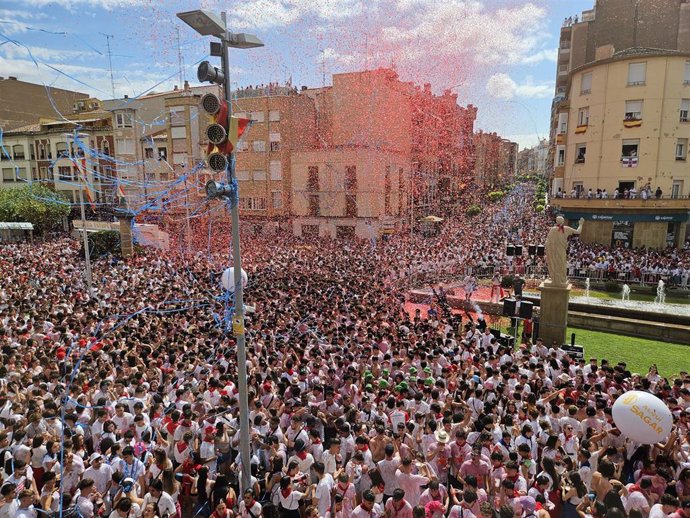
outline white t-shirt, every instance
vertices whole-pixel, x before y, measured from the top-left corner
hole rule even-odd
[[[325,516],[325,514],[331,506],[331,492],[335,483],[333,478],[330,474],[326,473],[323,478],[319,480],[315,490],[315,496],[318,501],[319,516]]]

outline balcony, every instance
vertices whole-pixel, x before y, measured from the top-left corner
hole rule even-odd
[[[573,210],[582,209],[591,210],[608,209],[627,210],[644,209],[667,210],[679,210],[690,209],[690,197],[686,196],[681,196],[665,195],[658,199],[654,197],[644,200],[640,198],[630,199],[614,199],[610,198],[606,199],[568,198],[557,198],[553,197],[548,200],[551,206],[564,210]]]

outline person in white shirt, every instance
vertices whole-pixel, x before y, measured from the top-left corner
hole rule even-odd
[[[0,507],[0,518],[14,518],[18,508],[18,502],[16,498],[16,485],[13,483],[9,483],[5,482],[0,489],[0,495],[2,499]]]
[[[244,492],[242,501],[239,504],[239,514],[241,518],[262,518],[262,507],[260,503],[255,500],[254,493],[252,489],[248,489]]]
[[[652,506],[649,514],[649,518],[669,518],[670,515],[675,512],[679,505],[678,500],[670,494],[664,493],[661,497],[659,503]]]
[[[312,467],[318,479],[314,493],[313,500],[313,504],[318,508],[319,516],[323,517],[329,509],[331,505],[331,493],[335,484],[334,480],[331,474],[325,472],[325,468],[323,462],[315,462]]]
[[[91,466],[85,470],[83,477],[88,478],[93,480],[95,484],[95,490],[102,495],[106,495],[112,483],[113,470],[111,466],[103,462],[103,457],[98,453],[94,453],[90,458]]]
[[[153,504],[158,508],[159,518],[164,518],[165,516],[172,517],[176,516],[176,507],[175,502],[171,495],[164,491],[163,490],[163,484],[161,480],[157,479],[152,481],[149,487],[149,492],[145,495],[142,507],[145,508],[148,504]]]
[[[12,518],[37,518],[37,512],[34,508],[33,504],[34,498],[34,494],[33,490],[29,489],[24,489],[18,496],[19,504],[15,514]]]
[[[398,488],[396,472],[400,465],[400,457],[396,454],[394,445],[389,443],[384,447],[385,458],[381,460],[377,463],[377,467],[384,482],[384,502],[393,495],[393,491]]]
[[[375,503],[375,495],[370,489],[364,492],[361,504],[354,509],[351,514],[351,518],[380,518],[385,514],[380,504]]]

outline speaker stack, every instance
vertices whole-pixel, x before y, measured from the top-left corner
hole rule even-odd
[[[512,245],[507,245],[506,251],[506,255],[510,257],[514,256],[515,254],[515,247]]]

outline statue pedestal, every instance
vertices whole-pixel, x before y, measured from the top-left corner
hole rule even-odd
[[[570,283],[565,286],[555,286],[548,280],[541,283],[538,289],[541,294],[539,326],[539,338],[541,338],[546,346],[550,346],[555,342],[558,347],[566,343],[568,306],[571,287]]]

